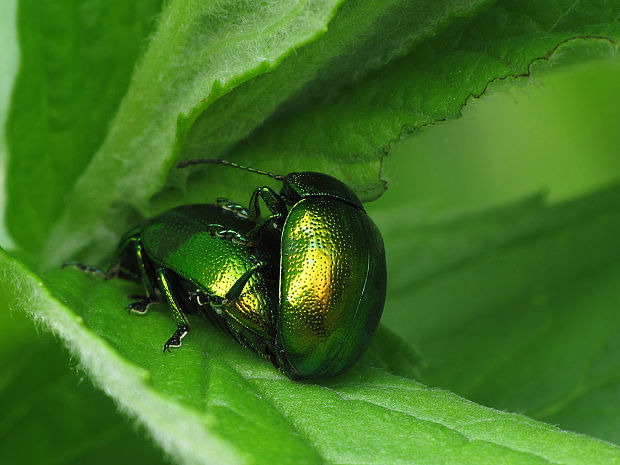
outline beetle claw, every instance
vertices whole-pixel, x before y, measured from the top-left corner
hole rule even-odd
[[[225,211],[230,213],[236,217],[240,219],[246,220],[249,218],[249,214],[248,210],[244,207],[236,203],[229,199],[219,197],[216,202],[218,206]]]
[[[170,351],[170,347],[181,347],[182,343],[181,340],[189,331],[189,325],[181,325],[177,329],[164,345],[163,352]]]
[[[85,264],[75,261],[68,261],[62,264],[62,268],[71,267],[83,272],[84,273],[94,275],[103,278],[107,278],[106,271],[100,268]]]
[[[142,315],[147,313],[148,308],[156,301],[145,296],[130,295],[128,298],[140,298],[142,299],[137,301],[129,304],[126,308],[129,312],[137,313]]]

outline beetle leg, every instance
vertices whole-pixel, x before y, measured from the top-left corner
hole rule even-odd
[[[248,239],[244,236],[238,232],[234,230],[229,230],[218,228],[210,232],[213,236],[219,239],[231,241],[231,242],[243,245],[248,245]]]
[[[137,270],[128,268],[124,260],[127,254],[136,254],[134,247],[136,242],[140,242],[139,229],[135,228],[123,236],[115,251],[111,264],[105,272],[105,278],[108,279],[117,278],[126,279],[139,282],[141,280],[141,276],[136,272]],[[136,264],[140,261],[136,259]]]
[[[263,200],[271,214],[258,223],[248,234],[248,237],[251,242],[268,224],[274,224],[278,229],[282,229],[282,224],[287,214],[286,204],[280,195],[268,186],[263,186],[256,189],[250,198],[249,207],[250,214],[252,219],[257,220],[260,215],[259,198]]]
[[[135,257],[141,280],[145,288],[146,292],[146,296],[136,295],[129,295],[128,299],[139,299],[129,304],[126,308],[131,312],[141,314],[146,314],[150,306],[154,303],[160,301],[160,295],[157,290],[154,283],[155,279],[153,271],[153,265],[143,253],[142,245],[139,236],[137,235],[129,238],[123,246],[124,250],[131,247]]]
[[[200,290],[189,292],[188,296],[190,301],[194,302],[197,306],[202,308],[206,306],[210,306],[218,314],[222,313],[221,307],[224,300],[223,298],[216,295],[211,295],[204,292]]]
[[[182,345],[181,340],[189,331],[189,325],[180,326],[167,341],[164,345],[163,352],[170,351],[170,347],[179,347]]]
[[[62,264],[62,268],[68,267],[72,267],[81,271],[85,273],[105,278],[106,277],[106,273],[103,269],[75,261],[68,261]]]
[[[171,310],[177,324],[177,329],[165,344],[163,350],[166,351],[170,351],[170,347],[181,347],[181,340],[190,330],[189,324],[185,316],[173,294],[165,269],[160,267],[156,269],[156,274],[159,286]]]
[[[155,279],[152,264],[144,254],[142,244],[138,235],[127,240],[126,247],[132,247],[135,257],[141,280],[146,290],[146,297],[140,300],[152,302],[153,303],[159,301],[159,296],[154,283]]]
[[[238,218],[243,219],[249,219],[249,214],[248,209],[240,205],[229,199],[220,197],[216,199],[216,204],[222,209],[229,212]]]
[[[142,314],[146,314],[150,305],[159,301],[155,299],[145,296],[130,295],[128,298],[133,299],[140,299],[136,301],[129,304],[126,308],[131,312]]]

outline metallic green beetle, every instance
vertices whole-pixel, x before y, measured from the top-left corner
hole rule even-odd
[[[368,346],[382,314],[386,291],[386,266],[384,246],[380,232],[366,213],[359,199],[352,190],[339,180],[325,174],[310,172],[297,172],[282,176],[216,159],[199,159],[180,163],[178,167],[206,163],[216,163],[234,167],[269,176],[284,183],[280,195],[267,186],[258,187],[252,195],[249,204],[250,218],[257,221],[257,225],[248,233],[248,239],[255,242],[272,223],[281,233],[280,248],[279,303],[275,319],[275,356],[280,369],[293,379],[335,376],[353,365]],[[258,199],[263,198],[270,214],[261,219]]]
[[[201,204],[176,207],[147,220],[121,237],[111,266],[105,271],[75,262],[65,263],[80,269],[109,278],[119,277],[140,282],[144,285],[146,294],[128,306],[132,312],[145,313],[151,304],[163,301],[168,304],[177,323],[177,329],[164,345],[164,351],[181,346],[181,339],[191,330],[185,313],[196,313],[199,309],[218,327],[233,336],[237,341],[276,362],[274,355],[275,323],[277,304],[277,241],[269,244],[269,237],[265,237],[265,247],[252,247],[245,237],[256,224],[247,219],[245,210],[226,201],[220,206]]]

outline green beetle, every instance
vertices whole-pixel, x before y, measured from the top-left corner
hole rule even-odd
[[[186,315],[201,309],[216,326],[233,336],[238,342],[269,358],[284,374],[293,379],[335,376],[354,364],[368,346],[381,316],[385,299],[386,277],[385,254],[381,234],[365,212],[359,199],[346,185],[334,178],[320,173],[304,172],[280,176],[222,161],[209,159],[186,162],[179,166],[201,163],[220,163],[271,176],[284,183],[280,195],[267,186],[257,188],[251,197],[249,210],[226,199],[218,199],[218,205],[190,205],[173,208],[145,221],[122,237],[111,267],[106,271],[74,262],[65,264],[109,278],[117,277],[141,281],[147,293],[127,308],[144,314],[152,303],[162,301],[168,304],[177,323],[177,329],[164,346],[164,351],[181,345],[181,339],[190,331]],[[258,198],[263,199],[271,213],[265,217],[260,217]]]
[[[245,238],[256,224],[248,220],[245,210],[224,200],[219,206],[205,204],[189,205],[173,208],[145,221],[122,236],[111,264],[107,271],[75,262],[67,262],[66,264],[108,279],[118,277],[144,283],[146,296],[129,296],[140,299],[127,306],[130,311],[144,314],[152,303],[163,301],[168,304],[177,324],[177,329],[164,345],[164,351],[181,346],[181,340],[190,330],[186,314],[201,310],[218,327],[231,335],[240,343],[277,362],[274,356],[275,324],[277,304],[277,241],[270,246],[269,237],[265,237],[265,247],[253,247]]]
[[[257,224],[247,235],[249,241],[256,241],[267,230],[266,226],[272,224],[281,232],[280,247],[279,303],[275,320],[275,346],[277,363],[285,374],[293,379],[336,376],[354,364],[368,346],[382,314],[386,292],[386,266],[384,245],[380,232],[366,213],[360,200],[350,188],[340,181],[325,174],[310,172],[296,172],[283,176],[241,166],[227,161],[214,159],[198,159],[180,163],[178,167],[207,163],[215,163],[242,169],[269,176],[282,182],[283,186],[279,194],[267,186],[258,187],[251,196],[249,204],[249,215]],[[260,217],[259,198],[263,199],[270,213],[264,218]]]

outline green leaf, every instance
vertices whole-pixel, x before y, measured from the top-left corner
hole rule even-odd
[[[570,9],[554,26],[546,16],[547,6],[539,2],[527,8],[528,1],[504,1],[476,17],[470,24],[459,20],[437,37],[422,43],[407,56],[393,61],[355,86],[345,88],[332,100],[306,109],[294,118],[283,118],[265,126],[236,148],[234,157],[251,164],[285,172],[298,167],[313,169],[337,164],[329,170],[344,180],[352,179],[357,191],[367,200],[376,197],[376,184],[371,183],[372,173],[381,172],[382,154],[387,154],[396,140],[439,121],[460,116],[461,110],[471,97],[485,92],[490,82],[529,76],[531,65],[552,60],[547,66],[553,66],[557,61],[568,62],[566,55],[571,55],[573,61],[616,54],[620,31],[620,22],[611,13],[620,9],[620,2],[593,9],[591,5]],[[200,184],[203,194],[206,186],[214,185],[220,192],[226,189],[220,170],[212,169]],[[597,39],[591,34],[602,34]],[[270,162],[275,157],[280,163]]]
[[[126,417],[118,413],[110,398],[92,386],[90,382],[78,376],[66,351],[59,345],[58,340],[49,333],[37,332],[23,311],[8,312],[7,296],[0,284],[0,337],[4,342],[0,358],[3,369],[0,378],[0,463],[13,463],[18,456],[20,463],[27,464],[108,464],[117,462],[120,456],[132,457],[133,464],[164,464],[159,450],[153,448],[151,443],[138,435]]]
[[[462,108],[471,97],[484,92],[491,81],[528,76],[532,64],[551,66],[567,62],[567,54],[577,61],[616,54],[616,41],[620,36],[620,24],[613,12],[620,9],[620,1],[602,5],[592,1],[571,9],[564,15],[561,8],[555,10],[557,25],[552,24],[545,4],[516,1],[501,1],[471,21],[457,20],[440,34],[417,45],[412,52],[371,73],[355,85],[342,88],[334,98],[303,108],[302,112],[269,121],[246,140],[237,145],[227,158],[279,172],[301,169],[327,170],[355,187],[357,192],[366,200],[374,198],[380,190],[376,174],[381,172],[383,154],[388,153],[394,141],[421,128],[460,114]],[[213,198],[222,193],[230,197],[239,197],[240,187],[231,187],[230,177],[240,178],[242,185],[255,183],[238,173],[225,175],[225,168],[209,168],[183,196],[192,200]],[[603,37],[583,36],[600,32]]]
[[[383,209],[408,203],[416,215],[477,211],[512,203],[542,191],[547,192],[549,202],[556,202],[590,192],[617,181],[620,165],[617,148],[620,144],[620,134],[612,122],[620,120],[620,93],[616,92],[620,76],[620,54],[570,66],[558,66],[563,60],[552,57],[548,64],[557,65],[551,71],[543,73],[542,62],[532,67],[532,78],[492,84],[489,94],[469,103],[464,110],[464,119],[437,124],[397,144],[384,164],[384,175],[389,180],[390,190],[378,201],[368,205],[369,210],[379,213]]]
[[[614,440],[615,409],[602,411],[616,391],[612,342],[595,354],[603,328],[615,328],[611,306],[616,269],[582,280],[563,295],[560,287],[580,273],[596,272],[604,261],[601,245],[593,256],[573,253],[572,247],[591,247],[584,237],[614,242],[618,226],[603,219],[590,224],[590,205],[614,209],[615,190],[582,201],[577,208],[584,216],[572,216],[572,205],[554,208],[535,202],[498,212],[430,226],[410,223],[431,230],[459,226],[468,243],[451,234],[438,254],[416,268],[432,282],[481,258],[492,260],[505,241],[549,240],[549,250],[528,249],[554,277],[540,276],[543,299],[523,284],[530,275],[521,269],[521,281],[492,267],[494,288],[473,303],[464,298],[447,310],[452,287],[427,297],[426,306],[394,323],[407,342],[382,329],[361,363],[342,377],[323,383],[295,383],[279,375],[273,367],[198,320],[182,350],[163,356],[160,345],[170,335],[172,323],[161,306],[143,319],[123,313],[127,294],[140,290],[120,281],[102,283],[71,270],[57,270],[59,263],[75,255],[89,261],[104,258],[131,222],[175,204],[229,197],[243,202],[260,180],[249,174],[216,167],[175,172],[176,160],[200,155],[219,156],[278,172],[312,169],[340,176],[367,201],[383,193],[382,162],[395,140],[438,121],[457,116],[470,99],[498,83],[563,64],[617,54],[619,0],[570,2],[432,0],[371,2],[335,0],[264,2],[172,0],[157,19],[155,1],[123,17],[123,8],[95,0],[44,4],[54,15],[24,0],[20,4],[21,69],[9,122],[10,160],[8,222],[32,270],[53,269],[38,276],[16,260],[1,253],[1,282],[6,283],[12,306],[32,313],[66,341],[88,375],[148,431],[165,450],[182,463],[407,463],[612,463],[620,461],[616,446],[475,404],[444,391],[427,388],[411,379],[447,386],[498,407],[521,411]],[[404,253],[390,270],[390,282],[396,287],[410,284],[414,233],[388,227],[384,234],[388,248]],[[536,297],[505,339],[494,338],[508,317],[493,312],[532,296]],[[386,308],[386,316],[410,308],[418,287],[401,292]],[[514,351],[516,364],[501,365],[502,355],[526,334],[539,345]],[[475,268],[454,287],[469,296],[482,278]],[[554,361],[580,362],[562,372],[545,357],[549,340]],[[460,321],[478,341],[467,351],[465,336],[453,328]],[[534,368],[555,374],[548,381],[529,384]],[[591,305],[606,322],[584,318]],[[403,221],[412,211],[404,208],[388,221]],[[419,341],[423,362],[406,345]],[[567,236],[546,236],[559,223]],[[516,218],[532,224],[517,223],[515,236],[510,222]],[[471,312],[479,327],[458,312]],[[456,266],[434,274],[442,263]],[[569,298],[584,304],[570,308]],[[576,327],[589,329],[583,339]],[[605,413],[603,427],[595,423]]]
[[[71,192],[74,181],[85,168],[106,135],[110,118],[114,115],[128,86],[135,63],[155,23],[153,15],[159,11],[161,0],[150,0],[135,2],[110,2],[103,0],[75,1],[21,0],[18,9],[18,24],[21,61],[19,74],[14,87],[7,129],[7,140],[11,153],[7,182],[8,195],[7,218],[11,234],[23,247],[35,251],[42,246],[49,232],[50,224],[56,219]]]
[[[616,335],[620,329],[618,284],[620,279],[620,187],[616,186],[584,198],[557,205],[546,205],[540,197],[508,207],[432,224],[416,224],[388,219],[402,217],[399,209],[384,217],[383,230],[392,240],[391,267],[401,271],[390,280],[388,307],[408,309],[386,314],[386,321],[406,339],[421,348],[426,364],[420,371],[423,382],[448,388],[461,395],[497,408],[523,412],[536,418],[618,442],[620,438],[620,415],[615,398],[620,386],[620,347]]]
[[[132,83],[101,147],[76,183],[58,225],[49,238],[44,255],[53,255],[50,263],[99,238],[101,251],[109,241],[110,233],[119,234],[128,227],[127,215],[136,217],[136,210],[148,216],[155,210],[149,206],[150,198],[162,189],[171,168],[181,150],[186,157],[197,153],[215,156],[225,153],[277,110],[296,108],[298,113],[305,113],[303,102],[325,96],[324,88],[328,85],[333,90],[364,75],[368,69],[380,66],[396,55],[400,55],[456,18],[470,14],[485,4],[486,0],[452,0],[438,4],[431,0],[404,3],[398,0],[386,2],[348,2],[335,14],[342,0],[326,0],[271,3],[236,1],[214,4],[192,0],[169,2],[161,16],[160,25],[134,74]],[[350,184],[371,184],[367,197],[377,197],[384,187],[378,179],[376,160],[382,155],[377,152],[371,156],[375,166],[371,171],[358,156],[349,156],[349,163],[358,163],[357,175],[347,177]]]
[[[374,361],[392,358],[391,344],[374,346],[375,357],[367,357],[350,372],[328,381],[309,384],[291,381],[280,374],[273,366],[200,320],[193,320],[194,331],[184,341],[183,349],[170,354],[161,353],[161,345],[171,330],[171,322],[161,307],[142,319],[122,311],[126,293],[136,289],[122,281],[101,281],[70,269],[49,272],[42,281],[17,261],[2,253],[0,259],[4,271],[13,277],[8,289],[10,300],[34,314],[63,338],[80,358],[82,366],[123,409],[139,419],[168,453],[183,463],[397,463],[401,462],[473,464],[486,463],[560,463],[564,464],[609,463],[620,460],[620,448],[598,440],[566,432],[523,417],[482,407],[445,391],[430,389],[408,378],[391,373]]]
[[[454,18],[462,8],[455,6],[440,27],[453,23],[440,34],[422,42],[429,34],[405,42],[417,47],[408,55],[366,76],[354,86],[342,87],[334,98],[315,103],[311,84],[296,94],[289,83],[299,76],[314,76],[325,62],[338,61],[334,56],[315,63],[312,53],[302,61],[314,67],[307,74],[303,66],[293,66],[289,73],[285,59],[301,46],[314,39],[308,47],[332,51],[328,34],[321,35],[334,12],[333,8],[311,17],[299,33],[286,20],[277,26],[297,34],[257,35],[257,43],[242,40],[235,46],[238,29],[229,32],[227,46],[218,48],[218,54],[196,52],[199,43],[205,51],[215,47],[222,31],[211,26],[210,8],[194,10],[188,19],[182,2],[171,2],[164,13],[163,27],[158,30],[111,127],[107,139],[75,187],[67,207],[46,244],[46,265],[60,261],[83,247],[97,243],[98,256],[91,247],[85,257],[97,261],[109,248],[110,236],[121,234],[137,211],[147,215],[177,203],[223,195],[235,198],[246,198],[253,182],[237,173],[238,183],[232,183],[215,169],[208,170],[207,176],[196,176],[186,192],[182,179],[188,173],[173,173],[165,190],[161,190],[179,151],[219,155],[264,120],[278,105],[286,109],[269,119],[254,135],[236,145],[230,158],[272,170],[319,169],[340,176],[367,199],[376,197],[384,187],[379,177],[382,156],[394,140],[421,126],[459,115],[462,106],[472,94],[483,92],[490,80],[527,74],[531,63],[549,56],[563,41],[583,42],[585,35],[603,35],[585,48],[589,54],[613,53],[620,26],[613,14],[618,2],[591,2],[565,10],[560,7],[551,10],[535,2],[503,1],[471,21]],[[198,139],[185,140],[199,114],[222,109],[213,102],[220,99],[227,111],[214,112],[220,122]],[[244,23],[262,31],[271,18],[289,18],[286,12],[262,10]],[[357,18],[358,9],[341,9],[333,20],[335,25]],[[213,31],[206,43],[193,37],[206,27]],[[178,43],[178,55],[165,62],[171,43]],[[272,106],[254,98],[255,92],[272,96]],[[283,105],[286,96],[305,105]],[[180,60],[185,65],[184,73],[178,73]],[[232,2],[230,14],[240,14]],[[352,35],[367,33],[352,27]],[[385,52],[378,50],[377,56],[385,60]],[[345,49],[349,55],[359,49]],[[187,34],[177,33],[180,26]],[[365,50],[363,40],[358,47]]]

